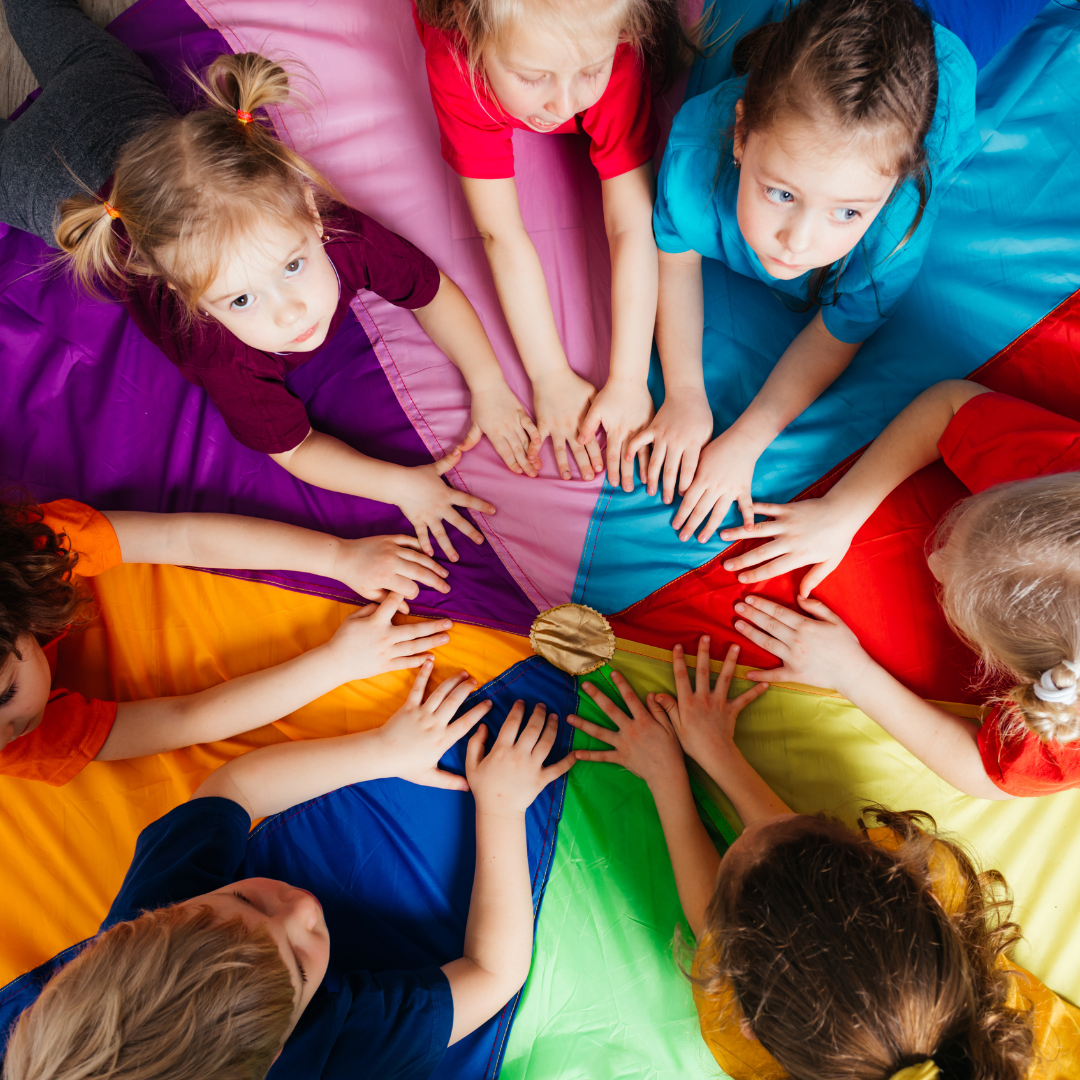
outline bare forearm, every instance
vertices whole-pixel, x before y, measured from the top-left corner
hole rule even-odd
[[[498,385],[504,382],[502,371],[480,319],[460,288],[448,277],[440,271],[440,288],[434,299],[425,307],[413,311],[421,326],[432,340],[460,370],[473,394],[491,385]]]
[[[681,907],[695,937],[699,937],[705,927],[705,913],[714,891],[720,858],[697,812],[686,771],[682,770],[682,775],[669,778],[662,787],[652,789],[672,865]]]
[[[797,336],[778,361],[762,388],[732,427],[755,441],[762,451],[789,423],[803,412],[849,365],[860,345],[841,342],[830,335],[819,313]]]
[[[930,769],[960,791],[975,797],[990,800],[1004,800],[1012,797],[993,784],[984,769],[978,747],[976,726],[966,719],[933,705],[914,694],[879,665],[869,660],[851,681],[836,688]]]
[[[221,766],[201,784],[192,797],[220,796],[231,799],[244,807],[253,819],[267,816],[351,784],[396,775],[395,766],[389,759],[380,731],[377,729],[338,737],[285,743],[257,749],[232,760]]]
[[[334,536],[279,522],[228,514],[206,513],[159,514],[117,511],[110,511],[105,514],[116,530],[125,562],[135,562],[228,568],[296,570],[331,576],[342,542]]]
[[[524,814],[488,814],[478,807],[476,827],[477,848],[474,880],[462,958],[445,966],[454,998],[454,1019],[451,1044],[476,1028],[506,1003],[526,980],[531,962],[533,925],[532,896],[528,862]]]
[[[285,716],[335,688],[342,680],[341,668],[324,645],[274,667],[235,678],[192,695],[119,703],[115,724],[96,760],[116,760],[164,752],[181,747],[220,740],[263,726]]]
[[[745,827],[781,814],[790,813],[790,809],[748,762],[733,742],[719,743],[709,750],[699,752],[698,763],[727,795]]]
[[[404,467],[368,457],[332,436],[312,430],[304,441],[290,452],[270,456],[296,477],[318,487],[392,504],[400,497],[400,485]]]
[[[704,325],[704,303],[700,256],[692,252],[676,255],[659,252],[658,302],[656,320],[656,339],[663,370],[666,395],[682,392],[705,395],[702,358],[702,344]]]

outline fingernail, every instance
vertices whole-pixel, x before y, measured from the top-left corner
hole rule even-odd
[[[724,569],[729,572],[733,570],[733,562],[727,562],[722,565]],[[726,537],[721,536],[722,539],[726,539]]]
[[[741,602],[739,602],[734,605],[736,611],[742,611],[746,609],[746,605]]]

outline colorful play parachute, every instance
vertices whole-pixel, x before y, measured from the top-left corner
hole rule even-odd
[[[850,370],[776,440],[757,465],[755,495],[776,502],[821,489],[919,391],[940,379],[966,376],[1080,419],[1080,227],[1075,194],[1080,177],[1080,10],[1055,1],[980,74],[977,151],[948,188],[924,270],[894,318],[864,346]],[[120,306],[80,296],[35,238],[0,226],[0,475],[44,498],[74,497],[105,509],[230,511],[276,518],[349,536],[408,530],[397,508],[311,488],[233,440],[213,406],[142,337]],[[644,784],[615,766],[580,764],[531,811],[530,853],[538,915],[534,969],[519,999],[447,1057],[437,1076],[526,1080],[716,1076],[672,942],[681,915],[658,819]],[[708,630],[718,657],[729,641],[737,582],[718,565],[721,541],[679,543],[661,499],[557,477],[550,458],[535,481],[511,475],[485,441],[448,478],[497,505],[480,548],[460,537],[448,596],[422,589],[414,613],[455,618],[451,644],[440,651],[437,676],[467,667],[500,703],[542,700],[561,715],[592,708],[575,680],[533,656],[527,634],[537,612],[574,600],[607,614],[617,639],[610,665],[587,677],[608,686],[615,667],[641,691],[672,687],[669,649]],[[110,30],[140,53],[180,105],[191,100],[184,65],[197,69],[222,51],[257,50],[296,59],[318,77],[308,110],[273,112],[276,129],[329,175],[351,202],[424,248],[473,299],[516,392],[530,398],[457,177],[444,165],[409,0],[139,0]],[[381,723],[404,697],[405,673],[348,685],[251,736],[135,761],[93,764],[63,789],[0,778],[0,841],[5,857],[0,978],[0,1022],[5,1028],[40,983],[39,966],[93,934],[119,884],[140,829],[183,799],[223,759],[273,741],[340,734]],[[1017,959],[1065,996],[1080,1000],[1080,865],[1072,855],[1080,792],[992,805],[958,795],[847,702],[822,689],[776,686],[740,719],[740,747],[795,810],[832,812],[852,822],[867,802],[928,810],[1013,883],[1026,936]],[[264,822],[251,835],[249,867],[317,890],[334,921],[332,972],[347,964],[394,968],[451,959],[463,935],[470,847],[468,796],[389,781],[347,789]],[[120,566],[94,581],[99,617],[61,647],[62,685],[119,700],[191,691],[287,658],[327,638],[357,599],[337,583],[295,575]],[[413,465],[444,454],[469,428],[464,381],[406,312],[365,293],[333,343],[288,378],[317,426],[374,455]],[[819,591],[882,661],[922,695],[978,717],[973,657],[943,624],[920,553],[928,528],[963,491],[943,467],[928,468],[897,490],[866,525],[848,559]],[[522,211],[541,258],[571,365],[594,382],[607,375],[610,275],[598,184],[584,139],[514,133]],[[739,415],[807,315],[793,314],[764,286],[706,262],[705,370],[718,430]],[[701,812],[720,846],[741,826],[720,790],[696,775]],[[681,98],[727,77],[730,36],[661,107],[668,119]],[[762,3],[734,0],[713,13],[717,27],[750,26]],[[796,581],[788,576],[758,590],[790,600]],[[775,661],[747,646],[742,659],[767,666]]]

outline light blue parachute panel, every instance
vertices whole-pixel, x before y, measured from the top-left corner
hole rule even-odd
[[[753,494],[764,501],[787,501],[873,437],[920,391],[939,380],[966,376],[1080,287],[1080,221],[1076,192],[1080,182],[1080,6],[1054,1],[982,71],[979,82],[977,121],[981,147],[946,192],[924,269],[894,317],[863,346],[849,370],[773,443],[758,462]],[[720,541],[680,543],[670,523],[679,502],[667,507],[639,486],[632,495],[606,487],[597,504],[579,570],[575,598],[604,612],[618,611],[716,555],[725,545]],[[810,314],[794,315],[765,285],[733,273],[720,263],[705,259],[705,375],[717,433],[737,419]],[[724,17],[713,17],[713,36],[736,21],[735,9],[746,12],[735,33],[692,72],[688,94],[701,93],[730,75],[730,50],[736,36],[760,22],[772,8],[771,0],[724,5]],[[655,355],[650,381],[658,405],[664,393]]]

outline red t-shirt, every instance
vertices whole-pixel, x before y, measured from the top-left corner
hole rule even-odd
[[[118,703],[85,698],[79,694],[58,688],[51,691],[40,725],[8,743],[0,753],[0,773],[59,786],[68,782],[101,751],[115,721]],[[58,534],[66,533],[71,549],[80,553],[75,572],[81,576],[94,576],[123,561],[115,532],[107,519],[94,509],[70,499],[43,504],[44,522]],[[63,633],[43,647],[53,678],[56,674],[57,648]]]
[[[414,18],[425,52],[430,91],[440,129],[442,156],[458,175],[478,179],[498,179],[514,177],[513,129],[533,130],[519,120],[508,115],[487,88],[481,73],[477,73],[475,93],[465,61],[466,49],[461,33],[437,30],[422,22],[414,5]],[[590,156],[602,180],[622,175],[653,159],[660,132],[653,111],[649,78],[636,51],[625,42],[616,49],[610,80],[600,100],[549,134],[588,134],[592,140]]]
[[[1080,470],[1080,423],[1002,393],[985,393],[972,398],[957,413],[937,444],[945,463],[970,491],[977,493],[995,485],[1050,474]],[[985,720],[978,736],[978,745],[986,773],[999,788],[1016,796],[1038,796],[1080,785],[1080,741],[1069,744],[1047,743],[1025,728],[1018,732],[1010,731],[1000,705]]]
[[[263,453],[281,453],[297,446],[311,430],[305,407],[284,384],[286,375],[318,353],[339,329],[358,290],[367,288],[397,306],[413,309],[427,306],[438,292],[440,277],[437,265],[414,245],[357,210],[340,204],[329,218],[325,250],[339,277],[339,300],[324,343],[314,351],[298,353],[268,353],[247,346],[215,320],[203,318],[186,327],[179,302],[168,287],[157,281],[132,287],[121,295],[138,328],[174,362],[186,379],[207,391],[235,438],[244,445]]]

